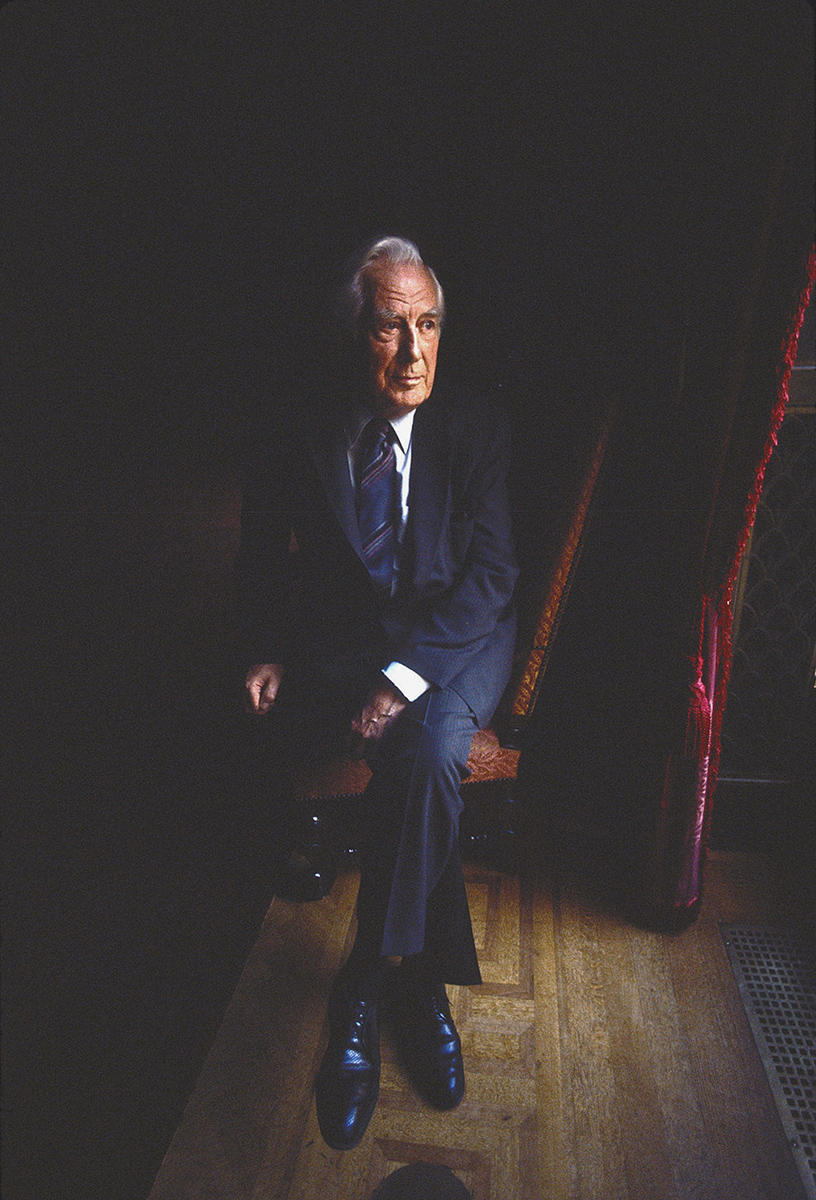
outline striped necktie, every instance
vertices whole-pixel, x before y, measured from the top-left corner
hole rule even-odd
[[[374,418],[366,425],[361,438],[360,472],[357,489],[357,509],[364,561],[374,582],[384,589],[390,591],[393,576],[396,545],[396,520],[397,478],[395,454],[393,448],[394,432],[388,420]]]

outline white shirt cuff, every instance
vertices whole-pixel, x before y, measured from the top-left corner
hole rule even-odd
[[[417,699],[429,689],[431,684],[421,676],[403,664],[395,661],[381,671],[409,703]]]

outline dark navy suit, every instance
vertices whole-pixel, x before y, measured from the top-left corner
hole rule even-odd
[[[408,522],[402,546],[396,594],[383,598],[374,586],[363,563],[348,461],[347,407],[299,404],[274,429],[245,489],[237,572],[245,664],[280,661],[287,668],[273,714],[281,732],[280,754],[312,757],[333,748],[330,731],[346,731],[351,713],[388,662],[400,662],[428,680],[432,688],[407,708],[371,751],[358,914],[360,930],[385,955],[413,954],[424,948],[446,982],[473,983],[479,976],[458,851],[459,788],[473,732],[490,720],[508,680],[516,633],[512,599],[516,573],[506,489],[509,438],[502,414],[484,402],[445,390],[441,383],[416,411],[413,428]],[[293,532],[299,553],[289,553]]]

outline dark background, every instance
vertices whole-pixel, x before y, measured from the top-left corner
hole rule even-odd
[[[771,181],[781,175],[797,206],[810,187],[807,118],[792,113],[788,74],[801,77],[812,26],[807,5],[538,5],[516,19],[499,6],[470,6],[463,21],[436,10],[373,7],[342,19],[293,6],[207,3],[157,6],[6,4],[0,15],[7,97],[2,120],[9,256],[3,320],[13,415],[7,428],[16,478],[8,531],[21,585],[12,604],[11,768],[6,823],[5,1197],[136,1197],[146,1194],[268,899],[264,880],[244,871],[232,711],[223,672],[242,453],[264,408],[333,377],[325,298],[353,248],[386,231],[414,237],[442,280],[450,312],[440,367],[504,398],[520,429],[518,476],[526,554],[575,467],[587,426],[610,397],[620,405],[611,494],[567,643],[584,651],[555,665],[562,680],[594,670],[625,609],[630,632],[616,653],[639,668],[654,656],[639,638],[639,610],[664,611],[662,587],[621,586],[684,552],[649,521],[676,428],[681,326],[718,362],[740,316],[734,288],[750,274]],[[626,681],[602,699],[612,709],[626,705]],[[657,644],[671,638],[667,617],[651,625]],[[790,255],[801,255],[802,221],[792,231]]]

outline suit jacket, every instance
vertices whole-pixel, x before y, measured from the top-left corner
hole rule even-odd
[[[346,408],[301,403],[273,428],[245,485],[237,579],[244,663],[282,662],[296,670],[324,672],[326,663],[345,653],[359,662],[360,655],[381,666],[399,660],[435,685],[453,687],[470,705],[483,725],[491,718],[509,677],[515,634],[512,598],[517,575],[506,488],[509,436],[502,414],[483,401],[437,387],[418,409],[413,424],[409,516],[401,553],[398,595],[380,597],[363,563],[354,494],[348,470]],[[292,533],[298,554],[291,554]]]

